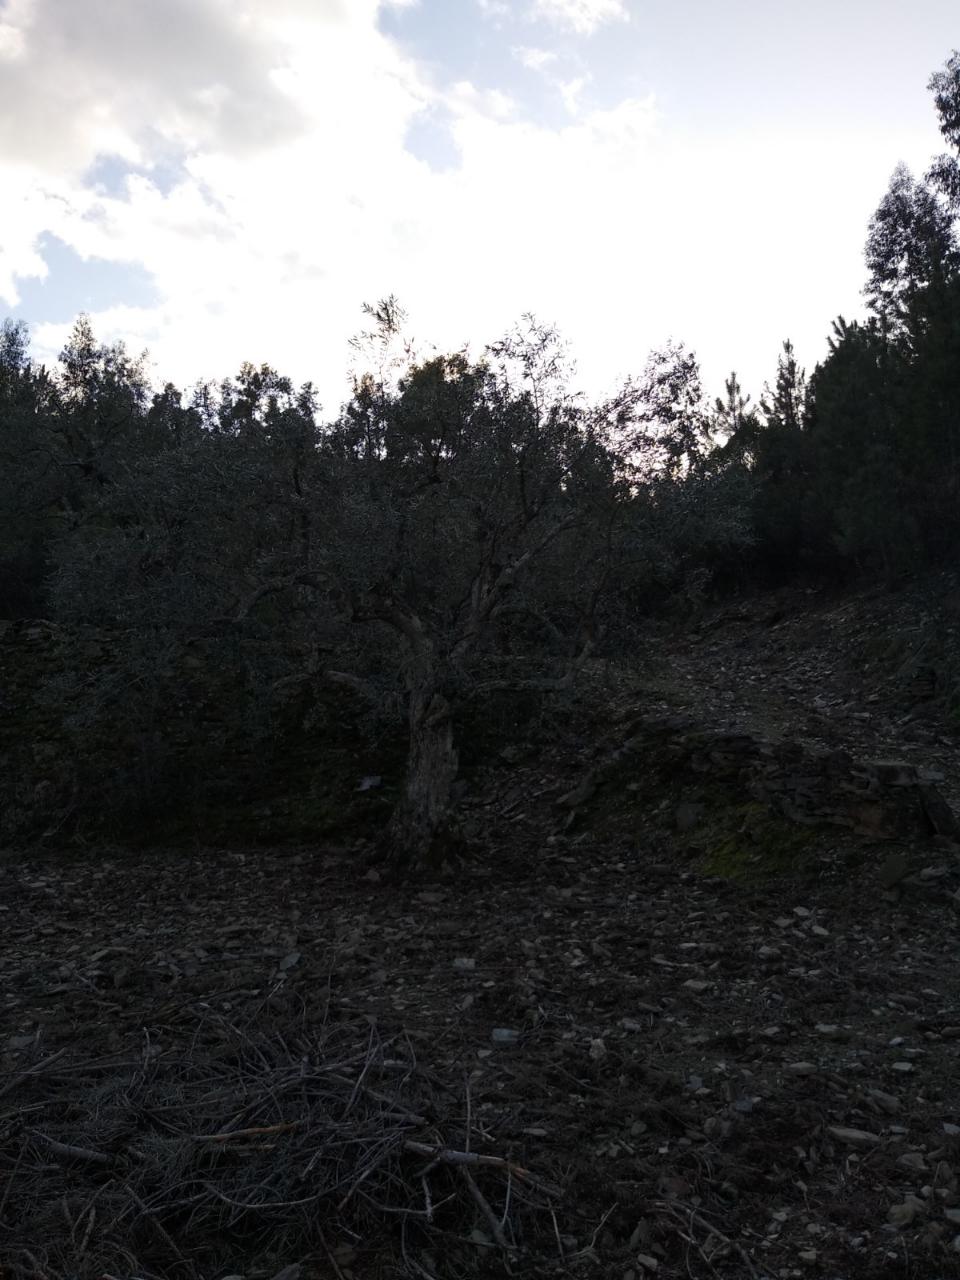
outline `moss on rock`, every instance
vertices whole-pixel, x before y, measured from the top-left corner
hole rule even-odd
[[[726,798],[705,804],[703,817],[689,834],[690,845],[698,851],[698,867],[704,874],[746,883],[756,883],[787,875],[802,875],[812,871],[816,862],[815,854],[819,846],[816,833],[812,828],[791,822],[758,801],[736,802]]]

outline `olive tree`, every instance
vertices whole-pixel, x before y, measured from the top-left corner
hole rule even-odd
[[[237,380],[198,393],[189,412],[169,386],[149,409],[167,445],[128,459],[60,541],[54,595],[60,617],[96,622],[131,637],[131,653],[142,654],[146,634],[156,653],[217,636],[232,655],[238,643],[272,690],[323,680],[351,688],[380,705],[391,699],[404,708],[409,742],[405,779],[384,843],[393,862],[414,867],[436,863],[452,845],[451,793],[458,769],[455,715],[471,700],[507,688],[548,690],[569,685],[591,652],[599,604],[615,579],[627,489],[612,441],[633,407],[632,393],[592,406],[569,390],[562,348],[554,332],[531,321],[472,361],[465,352],[417,359],[401,345],[399,308],[390,299],[375,309],[367,371],[355,376],[352,396],[334,422],[322,426],[310,387],[295,389],[272,369],[245,365]]]
[[[353,689],[376,707],[402,708],[409,742],[404,779],[382,843],[392,864],[417,869],[441,862],[458,841],[452,798],[459,767],[457,728],[466,708],[495,693],[568,689],[589,659],[605,619],[621,618],[649,579],[683,577],[704,538],[726,545],[740,536],[738,517],[723,506],[728,487],[707,459],[709,424],[693,357],[680,348],[654,358],[643,381],[595,403],[572,391],[565,351],[555,332],[530,318],[474,359],[466,351],[417,357],[403,340],[399,307],[390,299],[368,310],[373,320],[349,400],[334,421],[322,424],[311,387],[295,388],[271,368],[245,365],[236,380],[198,390],[188,407],[170,386],[142,411],[160,445],[126,457],[60,541],[53,595],[61,617],[98,623],[128,637],[134,667],[148,653],[172,655],[199,640],[220,647],[225,661],[242,661],[255,696],[328,683]]]
[[[625,510],[610,428],[630,407],[630,395],[593,407],[569,391],[561,347],[554,332],[530,321],[473,363],[462,353],[414,362],[391,388],[381,376],[360,377],[350,404],[324,441],[329,499],[310,574],[351,623],[380,631],[392,649],[406,699],[410,751],[402,794],[386,834],[391,858],[420,866],[441,859],[449,841],[451,792],[459,768],[454,713],[464,700],[502,689],[553,689],[569,685],[591,652],[598,604],[613,579],[618,547],[617,524]],[[388,303],[378,313],[384,342],[395,335],[396,315]],[[528,644],[511,646],[508,636],[517,623],[527,624]]]

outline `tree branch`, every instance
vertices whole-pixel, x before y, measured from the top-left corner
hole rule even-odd
[[[546,692],[560,692],[573,687],[577,675],[586,663],[594,648],[593,636],[587,636],[579,651],[572,656],[562,676],[524,679],[520,678],[516,679],[505,678],[479,682],[466,691],[465,696],[469,698],[496,692],[521,692],[525,691]]]
[[[240,623],[246,619],[254,607],[264,598],[296,586],[303,586],[318,590],[331,585],[331,581],[327,575],[316,572],[299,572],[285,577],[272,579],[257,586],[239,606],[234,614],[217,620],[223,622]]]
[[[497,577],[485,592],[475,602],[463,634],[451,649],[451,659],[456,663],[469,652],[479,637],[484,627],[506,590],[510,588],[520,573],[558,537],[577,522],[580,517],[571,513],[546,530],[533,544],[500,571]]]
[[[346,672],[328,669],[322,673],[324,678],[327,682],[347,688],[358,694],[373,705],[379,705],[383,699],[373,684],[359,676]]]

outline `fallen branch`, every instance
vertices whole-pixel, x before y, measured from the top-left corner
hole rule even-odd
[[[429,1158],[437,1162],[458,1166],[483,1166],[505,1171],[551,1196],[560,1196],[560,1189],[535,1178],[528,1170],[502,1157],[487,1155],[427,1144],[413,1140],[406,1140],[403,1145],[405,1149],[415,1154]]]
[[[67,1049],[63,1048],[34,1066],[26,1069],[0,1087],[0,1097],[14,1090],[30,1077],[40,1074],[66,1054]]]
[[[227,1143],[239,1138],[264,1135],[291,1131],[301,1127],[302,1121],[291,1121],[265,1126],[257,1126],[215,1134],[201,1135],[195,1136],[193,1140],[197,1142],[218,1143]]]
[[[514,1248],[507,1240],[501,1226],[487,1201],[478,1187],[469,1170],[465,1165],[459,1165],[460,1171],[463,1178],[473,1199],[480,1209],[489,1226],[494,1239],[500,1248],[508,1252]]]
[[[691,1208],[668,1201],[656,1201],[655,1206],[690,1230],[694,1224],[699,1225],[707,1234],[706,1244],[715,1237],[720,1243],[739,1256],[751,1277],[756,1277],[757,1273],[749,1256],[743,1247],[733,1241],[701,1215]],[[713,1269],[710,1260],[701,1245],[691,1236],[683,1237],[697,1248],[705,1262]]]
[[[31,1130],[32,1135],[43,1142],[54,1155],[58,1155],[66,1159],[72,1159],[82,1162],[106,1165],[112,1163],[113,1158],[107,1154],[84,1147],[62,1143],[36,1130]]]

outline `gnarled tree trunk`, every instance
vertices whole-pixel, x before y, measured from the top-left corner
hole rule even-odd
[[[449,702],[431,681],[414,682],[410,692],[409,715],[409,750],[403,794],[391,818],[386,835],[388,860],[396,868],[412,871],[437,869],[451,850],[452,840],[450,829],[451,792],[458,770],[458,753],[454,739],[452,713]]]

